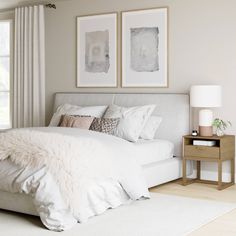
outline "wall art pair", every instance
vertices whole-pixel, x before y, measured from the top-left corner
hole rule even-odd
[[[121,40],[121,65],[122,87],[168,87],[168,8],[156,8],[154,9],[139,10],[122,12],[121,19],[121,30],[122,36],[118,38],[118,13],[111,13],[77,17],[77,87],[117,87],[118,47],[119,49],[118,41]]]

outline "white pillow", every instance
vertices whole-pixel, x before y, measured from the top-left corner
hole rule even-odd
[[[104,118],[120,118],[120,121],[114,133],[114,135],[127,140],[129,141],[136,142],[140,136],[141,132],[147,121],[150,116],[155,108],[155,105],[149,105],[133,107],[128,108],[115,105],[111,105],[107,110],[104,116]]]
[[[67,114],[68,115],[74,115],[91,116],[101,118],[105,112],[107,108],[107,106],[92,106],[82,107],[74,105],[66,104],[65,104],[58,107],[56,112],[54,113],[49,125],[50,126],[56,126],[58,125],[60,121],[61,115]]]
[[[143,139],[150,140],[154,139],[155,135],[156,132],[160,125],[162,121],[162,117],[156,116],[150,116],[150,117],[144,127],[141,133],[139,138]]]

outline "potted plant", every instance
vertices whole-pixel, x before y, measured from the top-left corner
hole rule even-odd
[[[226,127],[232,126],[231,122],[229,121],[224,121],[221,119],[217,118],[215,119],[214,120],[212,126],[215,127],[216,131],[216,135],[218,136],[222,136],[224,135],[224,131],[228,128]]]

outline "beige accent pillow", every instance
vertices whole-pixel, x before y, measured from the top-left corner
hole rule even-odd
[[[89,129],[94,119],[94,117],[84,116],[78,116],[62,115],[58,126],[63,127],[79,128],[84,129]]]

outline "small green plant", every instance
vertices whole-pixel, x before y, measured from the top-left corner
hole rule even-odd
[[[227,127],[232,126],[232,123],[229,121],[224,121],[221,119],[217,118],[215,119],[214,120],[212,126],[216,128],[217,129],[219,129],[223,131],[224,129],[225,131]]]
[[[231,123],[230,121],[224,121],[221,119],[217,118],[215,119],[214,120],[212,124],[212,126],[216,128],[216,132],[217,136],[223,136],[224,134],[224,130],[228,129],[226,128],[233,125]]]

